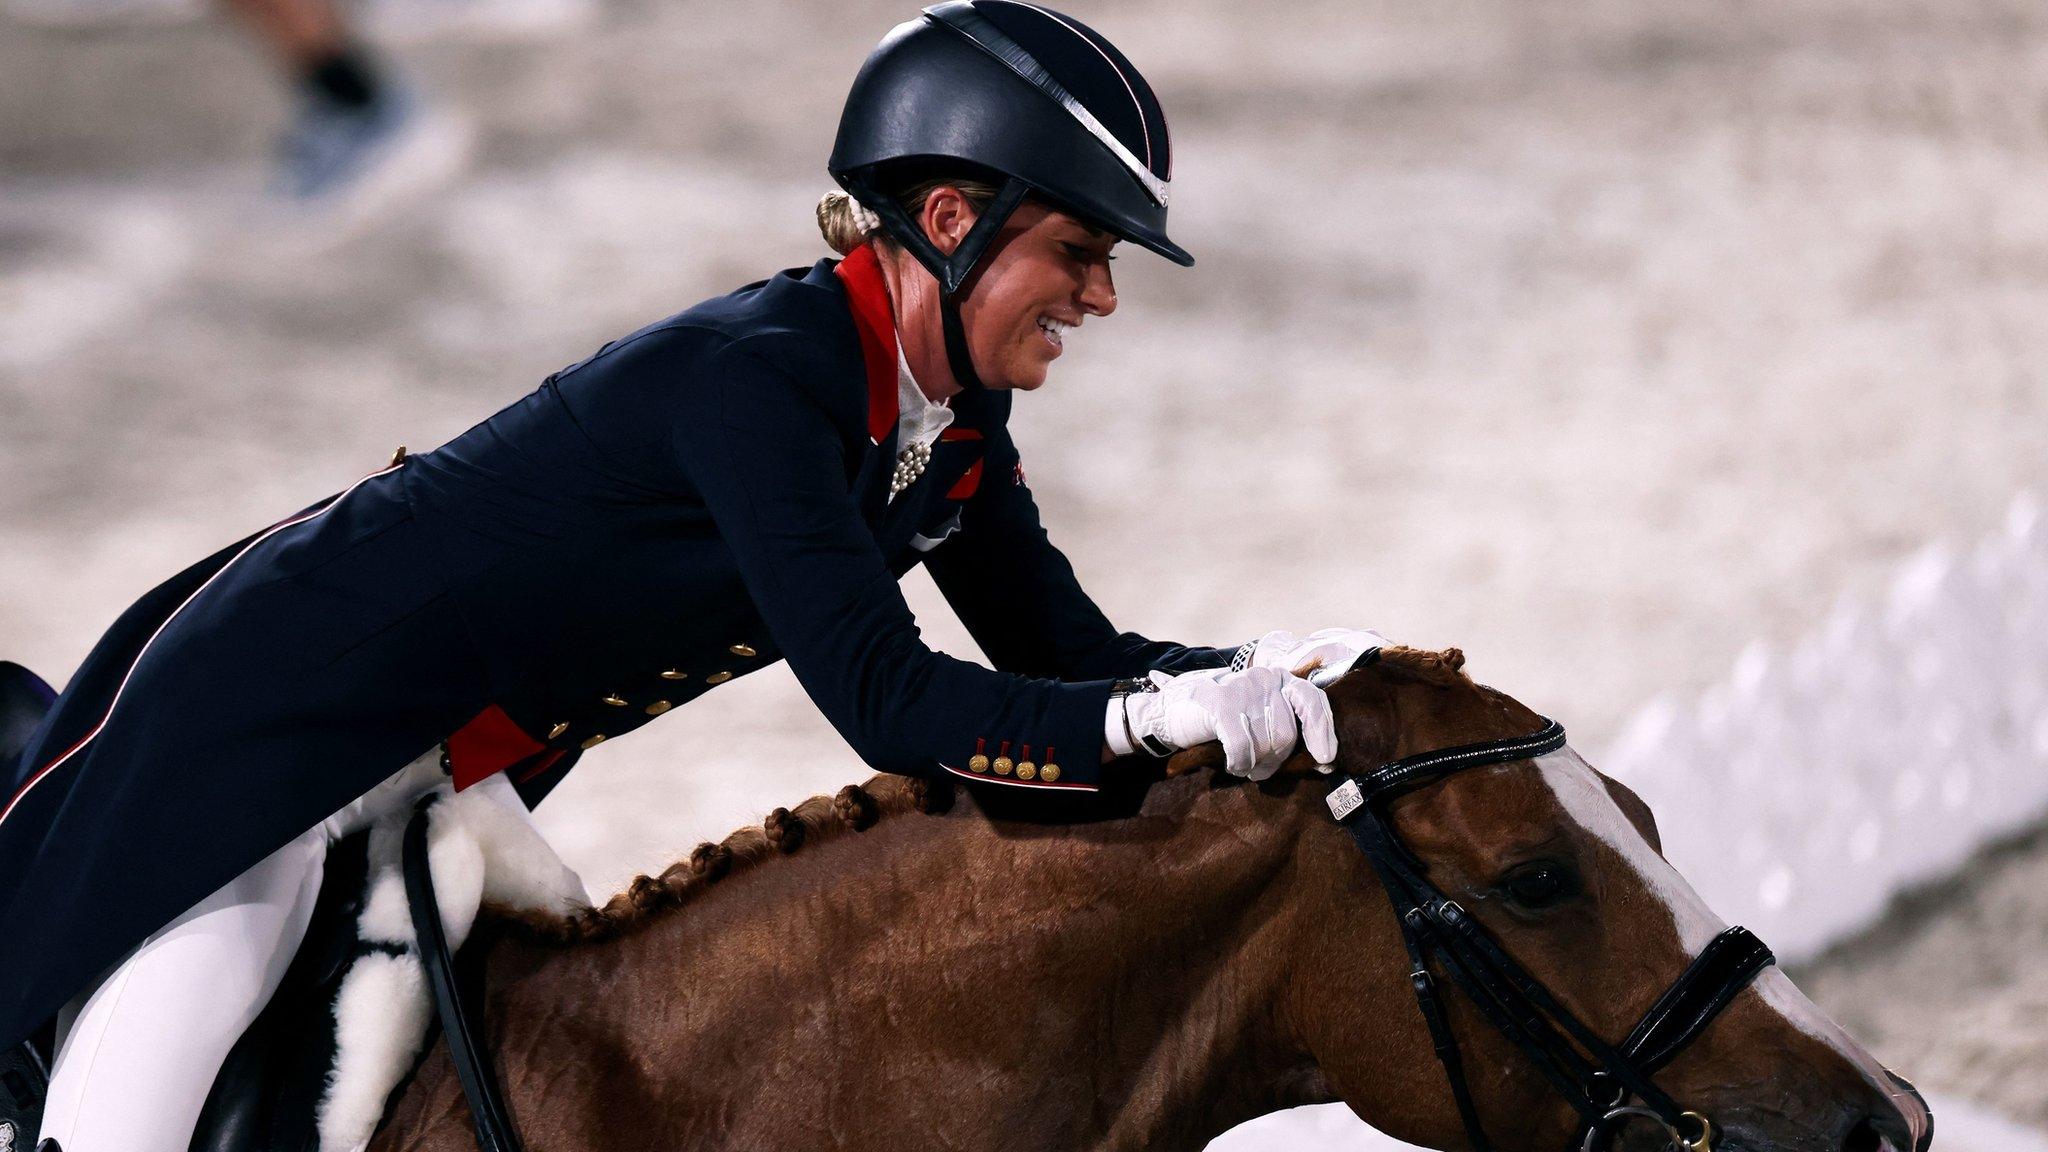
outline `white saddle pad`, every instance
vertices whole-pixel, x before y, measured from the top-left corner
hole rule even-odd
[[[384,816],[372,825],[368,852],[369,868],[358,928],[364,942],[393,946],[392,954],[368,953],[356,959],[343,979],[335,1004],[337,1052],[317,1114],[320,1152],[360,1152],[368,1145],[390,1096],[418,1056],[433,1013],[431,995],[417,953],[401,868],[402,833],[412,813],[407,809]],[[590,903],[581,880],[540,836],[503,781],[487,781],[457,794],[446,784],[439,785],[429,824],[428,855],[439,909],[451,950],[462,946],[483,904],[565,914]]]

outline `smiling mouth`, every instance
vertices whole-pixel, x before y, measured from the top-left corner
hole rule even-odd
[[[1066,331],[1074,326],[1052,317],[1041,317],[1037,322],[1037,327],[1043,336],[1056,350],[1063,349],[1063,338]]]

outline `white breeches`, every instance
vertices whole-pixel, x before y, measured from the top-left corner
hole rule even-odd
[[[152,935],[60,1014],[58,1051],[50,1080],[42,1136],[58,1140],[64,1152],[186,1152],[202,1106],[228,1052],[272,996],[304,936],[321,886],[328,849],[335,841],[407,806],[445,779],[435,750],[293,840]],[[526,809],[502,773],[472,786],[526,817]]]

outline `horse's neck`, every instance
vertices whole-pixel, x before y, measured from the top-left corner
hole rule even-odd
[[[1292,1105],[1330,1100],[1322,1079],[1286,1023],[1285,996],[1301,918],[1308,910],[1294,906],[1288,886],[1300,824],[1280,811],[1285,803],[1245,785],[1212,792],[1205,779],[1185,779],[1157,787],[1140,818],[1111,825],[1092,851],[1069,855],[1070,883],[1103,885],[1099,906],[1061,921],[1060,928],[1086,941],[1091,961],[1116,977],[1083,994],[1082,1007],[1117,1023],[1117,1044],[1093,1052],[1098,1095],[1122,1102],[1122,1110],[1105,1125],[1105,1148],[1200,1148],[1218,1133],[1245,1120]]]
[[[639,970],[650,982],[633,995],[578,1009],[614,1012],[616,1043],[644,1048],[642,1066],[695,1068],[773,1057],[779,1072],[880,1094],[914,1091],[951,1115],[978,1108],[1022,1145],[1197,1149],[1229,1125],[1278,1108],[1328,1097],[1279,1008],[1297,911],[1288,907],[1285,881],[1298,822],[1276,816],[1281,801],[1244,788],[1209,794],[1205,781],[1179,780],[1157,787],[1138,817],[1078,827],[995,825],[966,810],[939,819],[906,814],[723,880],[702,899],[618,941],[573,950],[559,959],[590,964],[607,984],[623,969]],[[689,1019],[691,1036],[664,1035],[649,1019]],[[983,1096],[991,1082],[1009,1091]]]

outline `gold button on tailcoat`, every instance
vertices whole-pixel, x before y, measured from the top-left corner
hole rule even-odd
[[[1039,770],[1039,777],[1044,782],[1054,782],[1059,778],[1061,770],[1056,763],[1046,763]]]
[[[552,726],[547,735],[547,740],[554,740],[560,738],[563,734],[567,732],[570,726],[567,722],[559,722]]]
[[[743,643],[738,643],[730,646],[728,650],[732,655],[743,657],[754,657],[757,653],[755,649]]]
[[[977,773],[986,773],[990,767],[990,760],[986,755],[976,754],[969,759],[969,766],[970,770]]]
[[[628,701],[616,693],[611,693],[601,698],[603,703],[616,707],[622,707],[627,706]]]
[[[662,679],[676,681],[687,679],[688,674],[684,672],[672,668],[665,670],[659,674]]]
[[[1021,780],[1034,780],[1037,775],[1037,767],[1034,762],[1027,760],[1019,763],[1016,767],[1016,777]]]
[[[645,707],[644,711],[649,715],[656,716],[661,715],[673,707],[672,701],[664,700],[656,700]]]
[[[605,741],[607,737],[604,734],[600,733],[591,736],[582,742],[580,747],[587,750]]]
[[[732,678],[733,672],[723,670],[713,673],[705,678],[706,683],[713,685],[720,684]]]
[[[1011,775],[1014,765],[1013,759],[1006,756],[1000,756],[993,761],[993,769],[996,774],[1006,776]]]

